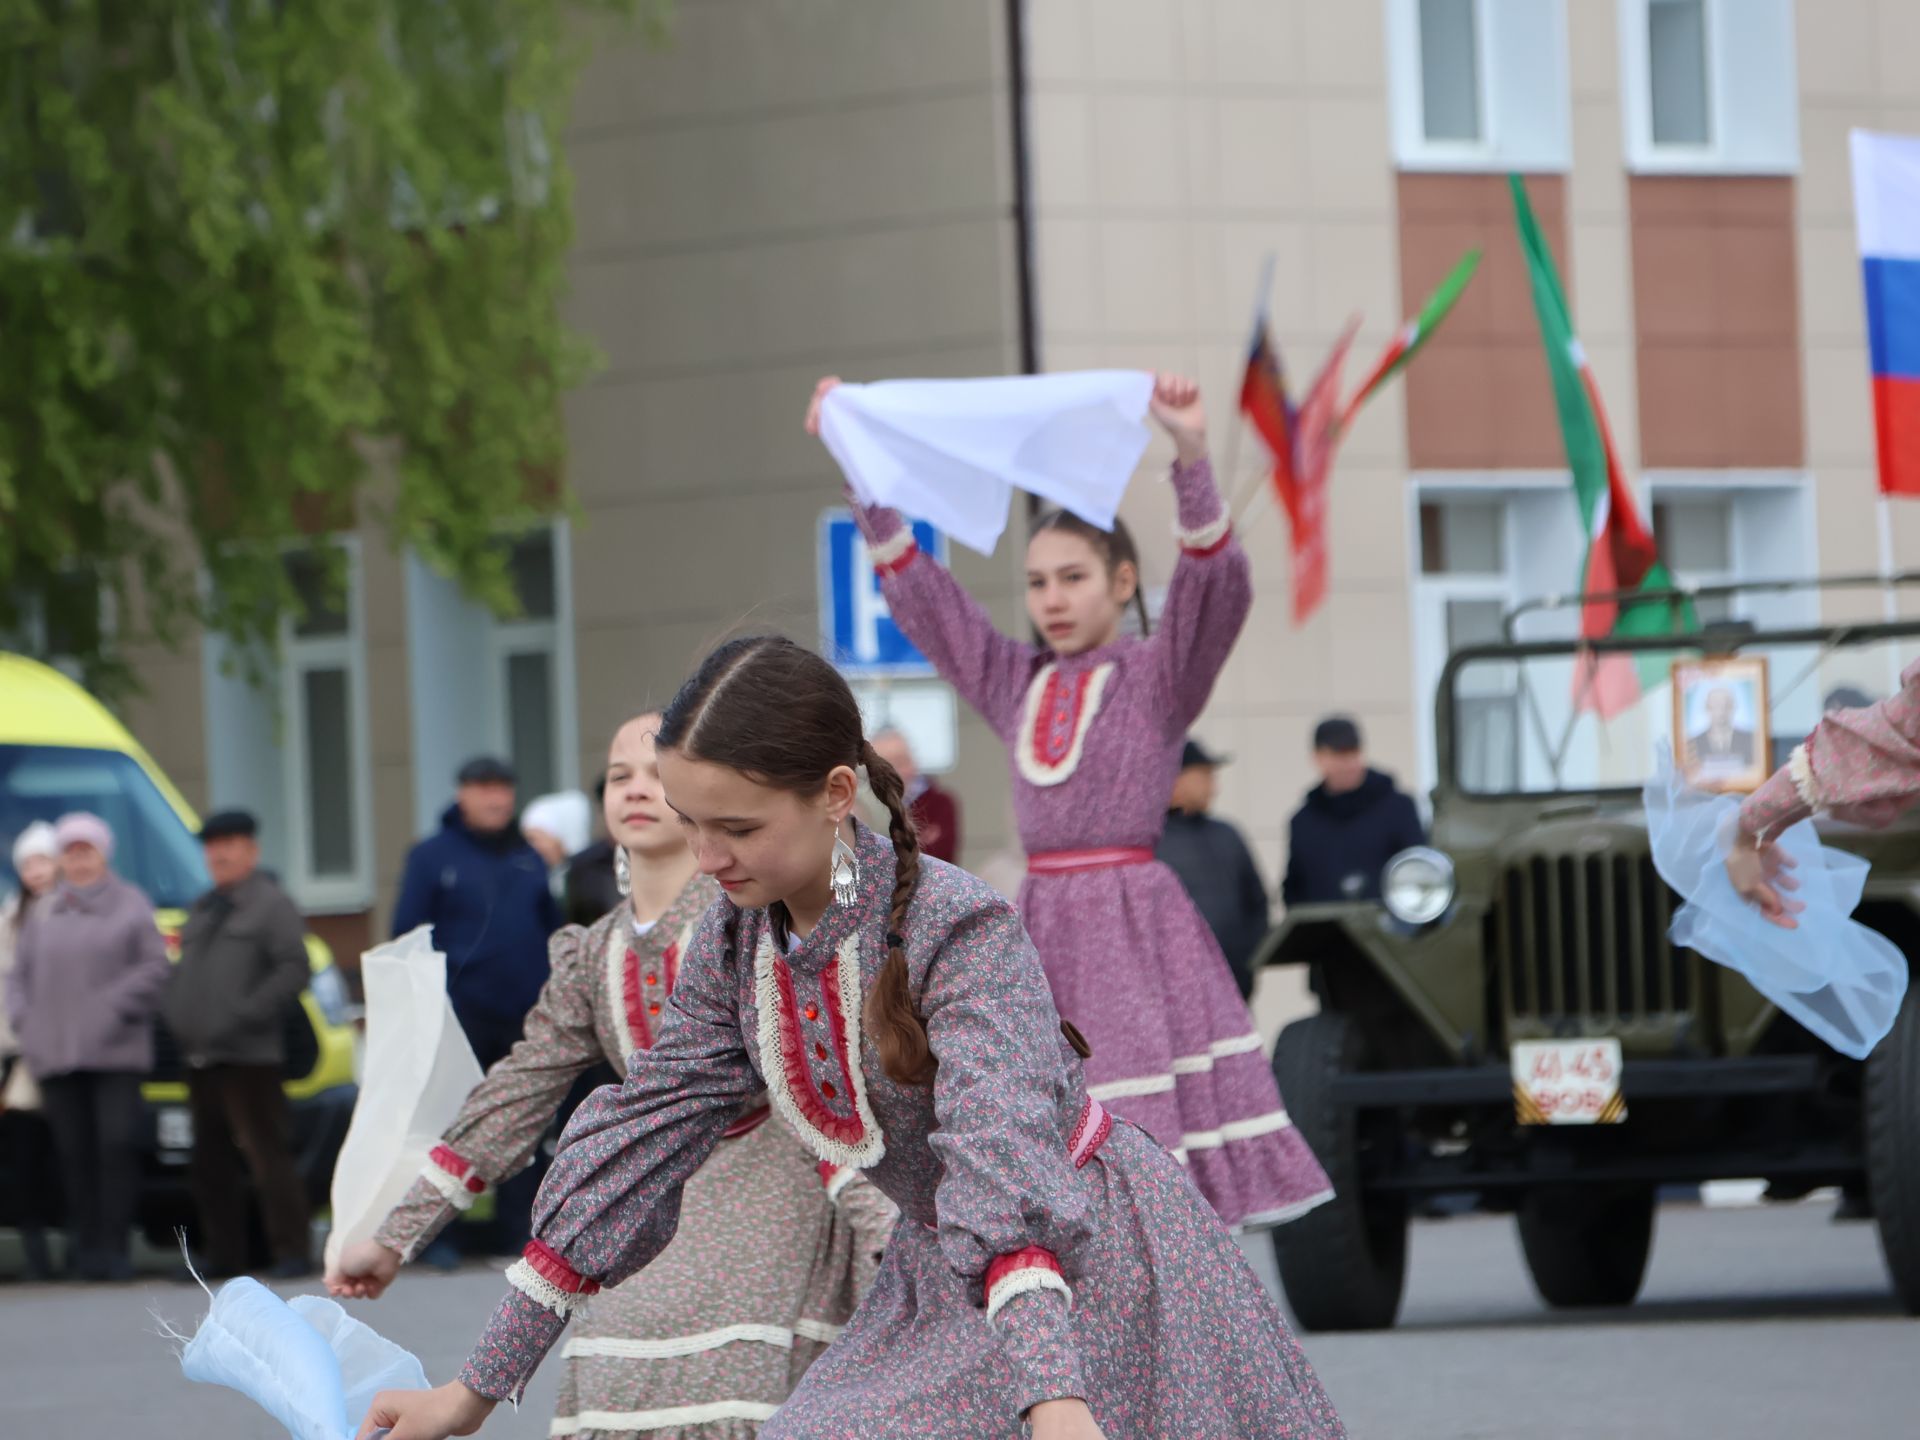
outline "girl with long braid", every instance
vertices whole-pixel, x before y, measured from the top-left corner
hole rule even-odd
[[[1217,941],[1175,873],[1154,856],[1183,746],[1245,621],[1251,604],[1250,562],[1232,532],[1208,463],[1204,414],[1197,385],[1180,377],[1160,376],[1150,407],[1177,450],[1172,475],[1180,551],[1157,628],[1147,632],[1138,558],[1124,524],[1106,531],[1059,510],[1035,525],[1026,553],[1027,610],[1041,645],[1000,634],[986,610],[933,558],[920,552],[897,512],[879,507],[858,512],[893,620],[1002,739],[1010,754],[1015,812],[1029,867],[1019,905],[1061,1014],[1091,1042],[1087,1071],[1093,1097],[1144,1128],[1179,1158],[1226,1224],[1251,1228],[1288,1222],[1332,1197],[1327,1176],[1285,1111],[1258,1033]],[[818,434],[821,406],[839,381],[827,378],[816,389],[806,428]],[[1123,632],[1129,607],[1139,616],[1141,635]]]
[[[578,1110],[538,1198],[534,1241],[459,1380],[434,1391],[381,1394],[360,1432],[416,1440],[474,1433],[497,1402],[514,1399],[583,1299],[644,1269],[673,1235],[682,1187],[723,1137],[742,1101],[764,1085],[779,1116],[823,1163],[859,1168],[902,1214],[870,1295],[762,1432],[763,1440],[1014,1440],[1026,1422],[1036,1440],[1257,1437],[1261,1440],[1338,1440],[1345,1433],[1311,1369],[1231,1237],[1164,1149],[1090,1098],[1034,951],[1010,905],[971,875],[919,854],[899,777],[869,745],[852,692],[829,663],[787,640],[736,640],[713,653],[667,708],[658,734],[662,785],[698,860],[727,896],[700,921],[648,1061]],[[854,816],[861,768],[891,818],[889,839],[862,826]]]
[[[679,1232],[643,1282],[606,1290],[581,1307],[569,1346],[551,1435],[677,1440],[750,1440],[843,1325],[871,1277],[892,1227],[892,1206],[855,1171],[822,1165],[783,1124],[771,1123],[767,1097],[753,1094],[736,1107],[709,1159],[687,1182]],[[480,1195],[524,1169],[576,1079],[604,1060],[624,1075],[642,1064],[656,1041],[696,926],[720,892],[699,870],[662,797],[654,738],[661,717],[644,713],[619,728],[612,741],[602,802],[626,899],[591,927],[567,926],[551,942],[552,973],[526,1023],[524,1037],[471,1094],[410,1192],[370,1240],[348,1247],[327,1278],[334,1296],[377,1299],[430,1240]]]

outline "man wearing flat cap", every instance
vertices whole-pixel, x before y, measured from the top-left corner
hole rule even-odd
[[[199,835],[213,887],[194,904],[182,931],[180,956],[165,999],[164,1016],[186,1062],[194,1136],[190,1180],[202,1231],[205,1265],[216,1276],[236,1275],[246,1268],[247,1209],[243,1175],[251,1175],[272,1254],[271,1278],[294,1279],[311,1273],[310,1209],[290,1144],[288,1107],[282,1087],[287,1013],[310,980],[303,919],[291,900],[270,875],[261,870],[256,821],[238,810],[214,814]]]

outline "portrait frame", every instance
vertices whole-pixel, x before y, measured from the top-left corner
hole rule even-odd
[[[1722,793],[1750,793],[1766,781],[1772,772],[1767,659],[1763,656],[1714,656],[1673,660],[1670,671],[1673,714],[1672,742],[1675,765],[1683,779],[1695,788]],[[1715,691],[1729,697],[1721,702]]]

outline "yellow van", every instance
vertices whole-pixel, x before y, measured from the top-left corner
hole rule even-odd
[[[185,910],[210,886],[197,837],[199,819],[150,756],[99,701],[63,674],[34,660],[0,651],[0,897],[18,888],[10,860],[11,840],[32,820],[52,820],[71,810],[87,810],[104,818],[115,834],[114,869],[152,899],[169,954],[177,959]],[[287,1094],[292,1104],[293,1140],[311,1200],[322,1207],[355,1097],[350,992],[323,942],[309,934],[307,944],[313,971],[311,986],[287,1015]],[[148,1111],[139,1222],[150,1239],[167,1244],[174,1229],[192,1220],[185,1180],[193,1138],[182,1059],[164,1025],[156,1020],[156,1069],[143,1089]],[[18,1184],[0,1184],[0,1197],[23,1192]],[[19,1223],[0,1209],[0,1226]]]

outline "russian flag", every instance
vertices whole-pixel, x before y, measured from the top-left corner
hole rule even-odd
[[[1880,490],[1885,494],[1920,496],[1920,137],[1854,131],[1850,136],[1858,244],[1862,258],[1873,390]]]

